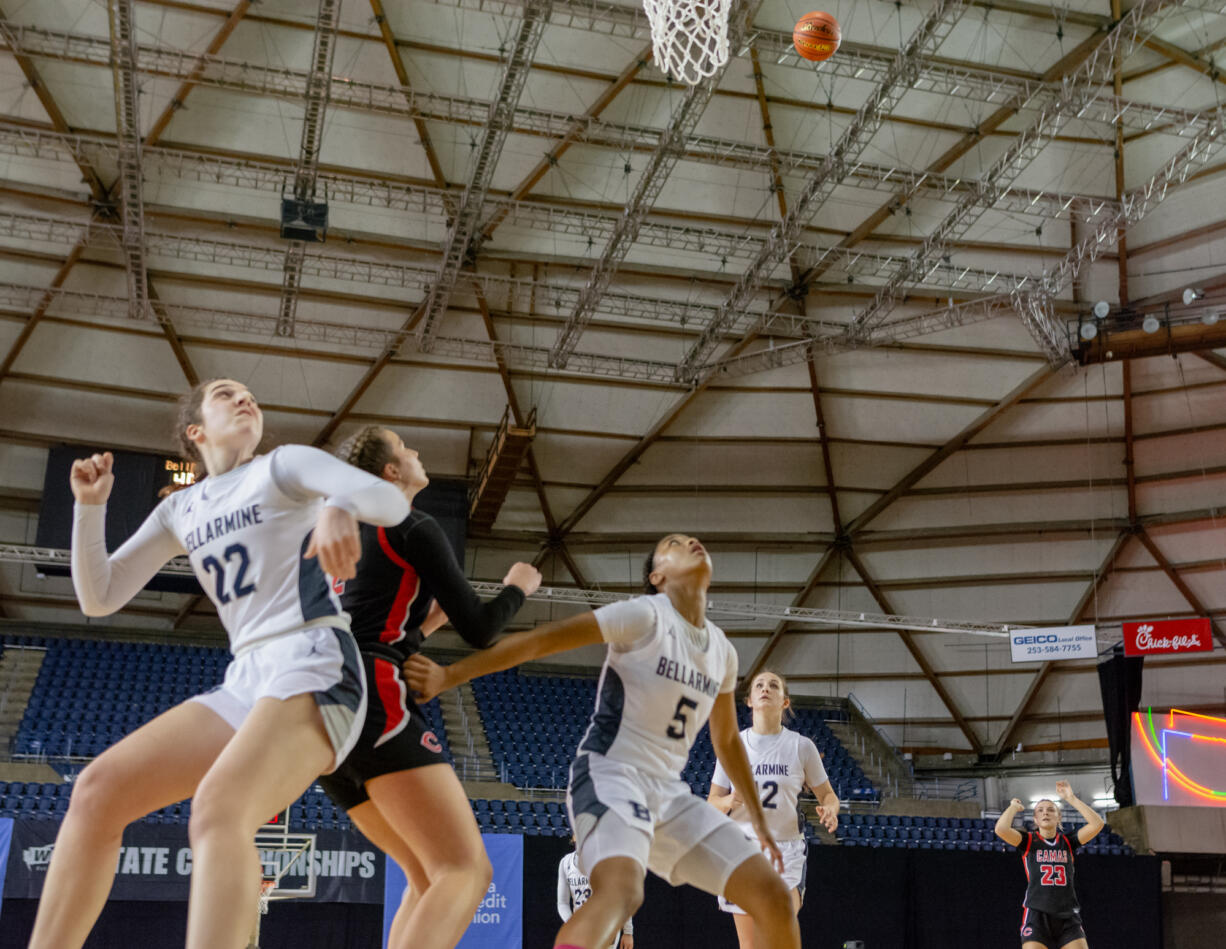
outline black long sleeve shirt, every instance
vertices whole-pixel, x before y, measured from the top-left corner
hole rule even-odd
[[[391,528],[360,524],[361,555],[355,579],[335,582],[344,608],[350,615],[352,631],[361,649],[396,655],[401,661],[420,650],[424,637],[420,629],[435,598],[462,639],[477,648],[488,647],[526,600],[521,589],[510,585],[489,601],[482,601],[471,588],[441,528],[429,514],[415,510],[404,520]]]

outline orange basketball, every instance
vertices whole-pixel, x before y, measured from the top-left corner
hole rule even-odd
[[[829,59],[838,49],[842,37],[838,22],[831,14],[823,12],[810,12],[801,17],[794,27],[793,38],[794,47],[802,58],[812,61],[823,61]]]

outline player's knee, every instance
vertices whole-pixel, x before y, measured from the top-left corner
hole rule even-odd
[[[623,918],[628,918],[638,911],[644,900],[644,886],[641,878],[625,882],[619,889]]]
[[[761,919],[774,919],[793,915],[792,893],[779,875],[771,870],[771,872],[756,874],[750,886],[743,887],[747,892],[743,895],[738,894],[734,901],[752,916]]]
[[[110,823],[117,822],[125,824],[143,815],[129,814],[123,805],[126,797],[124,791],[126,783],[120,769],[112,766],[104,756],[94,760],[80,774],[74,783],[70,798],[69,813],[73,816],[87,816],[94,822]]]
[[[761,893],[764,905],[762,909],[773,917],[785,917],[793,914],[793,902],[791,892],[784,881],[775,873],[771,873],[762,886]]]
[[[235,829],[237,814],[232,805],[225,800],[223,795],[211,792],[209,788],[202,784],[193,800],[189,824],[189,838],[193,845],[219,834]]]

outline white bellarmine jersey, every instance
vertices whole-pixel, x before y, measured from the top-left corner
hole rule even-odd
[[[578,866],[577,854],[573,851],[563,857],[559,864],[558,875],[557,906],[559,914],[563,921],[568,920],[592,895],[591,883],[588,877]],[[612,943],[613,949],[621,944],[620,934],[634,935],[633,919],[628,919]]]
[[[737,654],[721,629],[707,620],[702,628],[691,625],[673,606],[665,593],[605,605],[594,612],[609,649],[598,685],[596,708],[578,751],[593,752],[663,778],[679,779],[699,730],[708,719],[717,694],[734,691],[737,672]]]
[[[350,466],[315,448],[286,445],[221,475],[210,476],[164,499],[131,538],[108,559],[102,534],[103,506],[76,505],[74,518],[73,577],[82,606],[88,615],[102,615],[120,607],[171,557],[186,553],[201,585],[215,605],[235,655],[257,642],[304,628],[327,625],[348,629],[348,620],[317,558],[303,558],[321,509],[327,502],[374,523],[395,524],[408,514],[408,503],[396,486]]]
[[[231,649],[236,653],[250,643],[324,619],[333,622],[344,613],[317,558],[303,559],[324,499],[294,500],[281,491],[271,471],[275,451],[223,475],[207,477],[187,489],[168,496],[155,512],[182,542],[199,581],[213,603],[225,628],[232,633]]]
[[[748,727],[740,733],[771,834],[778,841],[802,838],[798,798],[805,785],[817,789],[829,779],[813,741],[785,727],[776,734],[758,734]],[[728,815],[750,836],[756,836],[745,805],[740,803]],[[713,785],[731,789],[731,781],[721,764],[717,762],[711,781]]]

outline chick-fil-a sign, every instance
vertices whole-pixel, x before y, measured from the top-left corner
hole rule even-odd
[[[1142,621],[1123,624],[1123,636],[1126,654],[1132,656],[1165,653],[1179,653],[1212,651],[1213,643],[1210,622],[1206,617],[1163,621]]]

